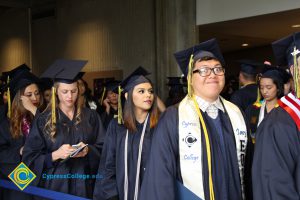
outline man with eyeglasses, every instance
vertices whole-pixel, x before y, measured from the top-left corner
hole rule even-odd
[[[169,107],[161,117],[153,136],[149,162],[148,166],[145,170],[145,174],[142,186],[140,199],[147,200],[191,199],[238,200],[244,198],[244,169],[246,152],[248,140],[248,132],[244,118],[239,108],[230,102],[219,96],[225,84],[225,63],[218,45],[214,38],[188,49],[175,53],[175,57],[181,69],[188,80],[188,95],[177,106]]]

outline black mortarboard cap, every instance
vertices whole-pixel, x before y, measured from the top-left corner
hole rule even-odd
[[[112,80],[107,82],[106,81],[105,86],[107,91],[115,91],[113,92],[117,93],[117,89],[121,82],[121,81],[116,80]]]
[[[86,72],[79,72],[75,78],[76,80],[81,79],[82,79],[85,73]]]
[[[296,54],[299,55],[300,51],[300,32],[296,33],[295,33],[276,41],[272,43],[273,52],[278,65],[281,66],[289,66],[293,65],[294,61],[293,62],[294,56],[293,57],[294,51],[294,47],[296,47]]]
[[[223,67],[225,66],[225,62],[222,54],[216,39],[214,38],[209,40],[192,47],[175,53],[174,55],[177,62],[184,75],[187,76],[188,70],[189,61],[192,54],[194,55],[193,60],[195,61],[200,59],[204,57],[211,57],[216,59],[221,63]]]
[[[282,68],[278,68],[278,69],[281,74],[283,81],[284,84],[288,83],[292,77],[292,76],[287,69]]]
[[[240,64],[240,71],[245,73],[248,74],[254,75],[258,73],[260,69],[260,68],[264,67],[264,64],[253,60],[249,60],[243,59],[245,60],[238,60],[238,61]]]
[[[123,89],[125,93],[127,92],[137,85],[142,83],[149,82],[149,78],[148,80],[145,76],[149,75],[150,73],[142,67],[140,65],[139,67],[123,80],[120,84],[120,85]]]
[[[30,68],[25,64],[21,64],[23,65],[20,65],[9,71],[4,72],[2,73],[3,79],[7,80],[8,75],[10,79],[12,79],[20,73],[22,73],[24,71],[30,71]]]
[[[11,82],[10,80],[9,86],[11,90],[12,94],[12,97],[14,97],[16,93],[20,90],[25,88],[29,85],[34,83],[38,84],[40,83],[40,79],[36,76],[30,72],[26,70],[23,71],[18,73],[18,75],[14,77],[14,80],[13,78]]]
[[[88,62],[84,60],[74,60],[58,59],[60,60],[56,60],[52,65],[51,64],[48,68],[41,76],[41,78],[50,78],[54,80],[54,82],[58,82],[67,83],[69,84],[74,82],[79,79],[79,76],[78,75],[81,70],[85,65]]]
[[[168,79],[168,83],[167,84],[168,86],[183,85],[181,81],[183,79],[180,77],[167,77]]]

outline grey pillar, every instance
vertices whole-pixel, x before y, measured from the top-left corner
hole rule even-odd
[[[156,16],[156,75],[157,91],[159,95],[164,101],[168,95],[168,89],[166,85],[167,80],[166,76],[180,76],[182,73],[179,68],[174,58],[173,53],[180,50],[190,47],[194,45],[198,42],[198,32],[196,26],[196,0],[190,0],[186,1],[184,0],[156,0],[155,6]]]

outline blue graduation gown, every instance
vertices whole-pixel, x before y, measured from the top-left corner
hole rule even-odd
[[[87,108],[83,108],[82,113],[81,122],[76,125],[75,120],[71,120],[59,109],[57,109],[57,114],[58,118],[56,127],[57,129],[55,140],[52,140],[45,134],[44,129],[47,118],[51,113],[47,111],[41,114],[34,123],[28,138],[25,144],[23,156],[23,162],[38,176],[32,183],[44,188],[83,197],[91,198],[93,193],[95,178],[83,179],[78,178],[70,179],[49,179],[47,180],[43,174],[71,174],[88,175],[92,176],[97,174],[100,157],[100,153],[103,145],[104,135],[105,133],[100,118],[96,112]],[[89,152],[85,157],[79,158],[72,158],[62,164],[59,160],[52,163],[52,152],[56,150],[63,144],[78,144],[80,142],[88,144]]]
[[[250,84],[234,92],[230,99],[231,102],[238,106],[241,110],[245,112],[248,106],[249,106],[255,102],[257,97],[257,90],[258,88],[256,84]]]
[[[256,135],[256,141],[253,161],[252,170],[253,194],[255,200],[288,199],[290,200],[295,199],[300,199],[300,133],[294,121],[286,111],[280,107],[273,109],[266,117],[257,130]]]
[[[114,197],[121,200],[124,196],[124,178],[125,174],[124,169],[124,159],[125,141],[127,129],[124,126],[117,123],[117,119],[113,119],[110,124],[108,128],[106,137],[102,156],[99,168],[99,172],[104,178],[97,180],[95,187],[94,195],[94,199],[110,199]],[[139,145],[141,137],[142,130],[144,124],[139,124],[137,121],[137,131],[133,133],[129,132],[128,139],[128,151],[127,155],[128,163],[128,200],[134,200],[134,191],[135,185]],[[144,138],[141,159],[140,173],[139,186],[142,183],[145,169],[149,154],[152,135],[152,131],[148,122],[145,133]]]
[[[111,120],[115,118],[113,117],[118,114],[118,110],[116,110],[111,107],[110,110],[110,111],[108,114],[105,110],[102,114],[101,112],[101,119],[103,123],[103,125],[106,131],[108,127]]]
[[[0,179],[3,179],[11,181],[8,179],[8,175],[19,165],[22,159],[22,157],[20,154],[20,149],[24,146],[26,138],[23,135],[16,139],[12,138],[10,131],[10,125],[9,120],[6,116],[4,117],[3,115],[3,119],[0,123]],[[7,200],[11,199],[13,200],[18,199],[27,200],[25,199],[30,199],[30,195],[28,195],[24,193],[13,190],[3,189],[5,188],[0,188],[0,199],[4,199]],[[37,111],[36,116],[39,115],[39,111]]]
[[[147,168],[140,195],[140,200],[172,200],[177,198],[176,193],[176,180],[182,182],[179,159],[178,108],[173,106],[168,108],[163,114],[155,130],[153,137],[149,161]],[[241,200],[241,186],[238,165],[235,141],[231,124],[228,115],[219,110],[219,119],[223,129],[222,134],[223,140],[220,139],[220,132],[218,132],[220,127],[216,127],[212,120],[208,117],[206,113],[202,113],[207,127],[212,149],[212,171],[215,194],[215,200],[222,200],[226,199],[231,200]],[[208,174],[208,170],[205,146],[205,140],[202,133],[202,143],[203,183],[198,183],[203,185],[205,199],[209,199]],[[226,148],[221,148],[223,144]]]
[[[21,160],[20,150],[23,145],[24,145],[25,141],[24,135],[16,139],[13,139],[10,133],[9,127],[9,123],[8,119],[5,117],[1,120],[0,127],[0,179],[2,179],[9,180],[8,175],[20,164]],[[0,188],[0,199],[10,200],[19,199],[26,199],[30,197],[24,193],[12,190],[4,189],[5,188]]]

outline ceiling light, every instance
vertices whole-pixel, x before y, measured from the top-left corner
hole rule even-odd
[[[300,26],[300,24],[296,24],[291,26],[293,28],[299,28]]]
[[[245,47],[249,46],[249,44],[245,43],[240,46]]]

